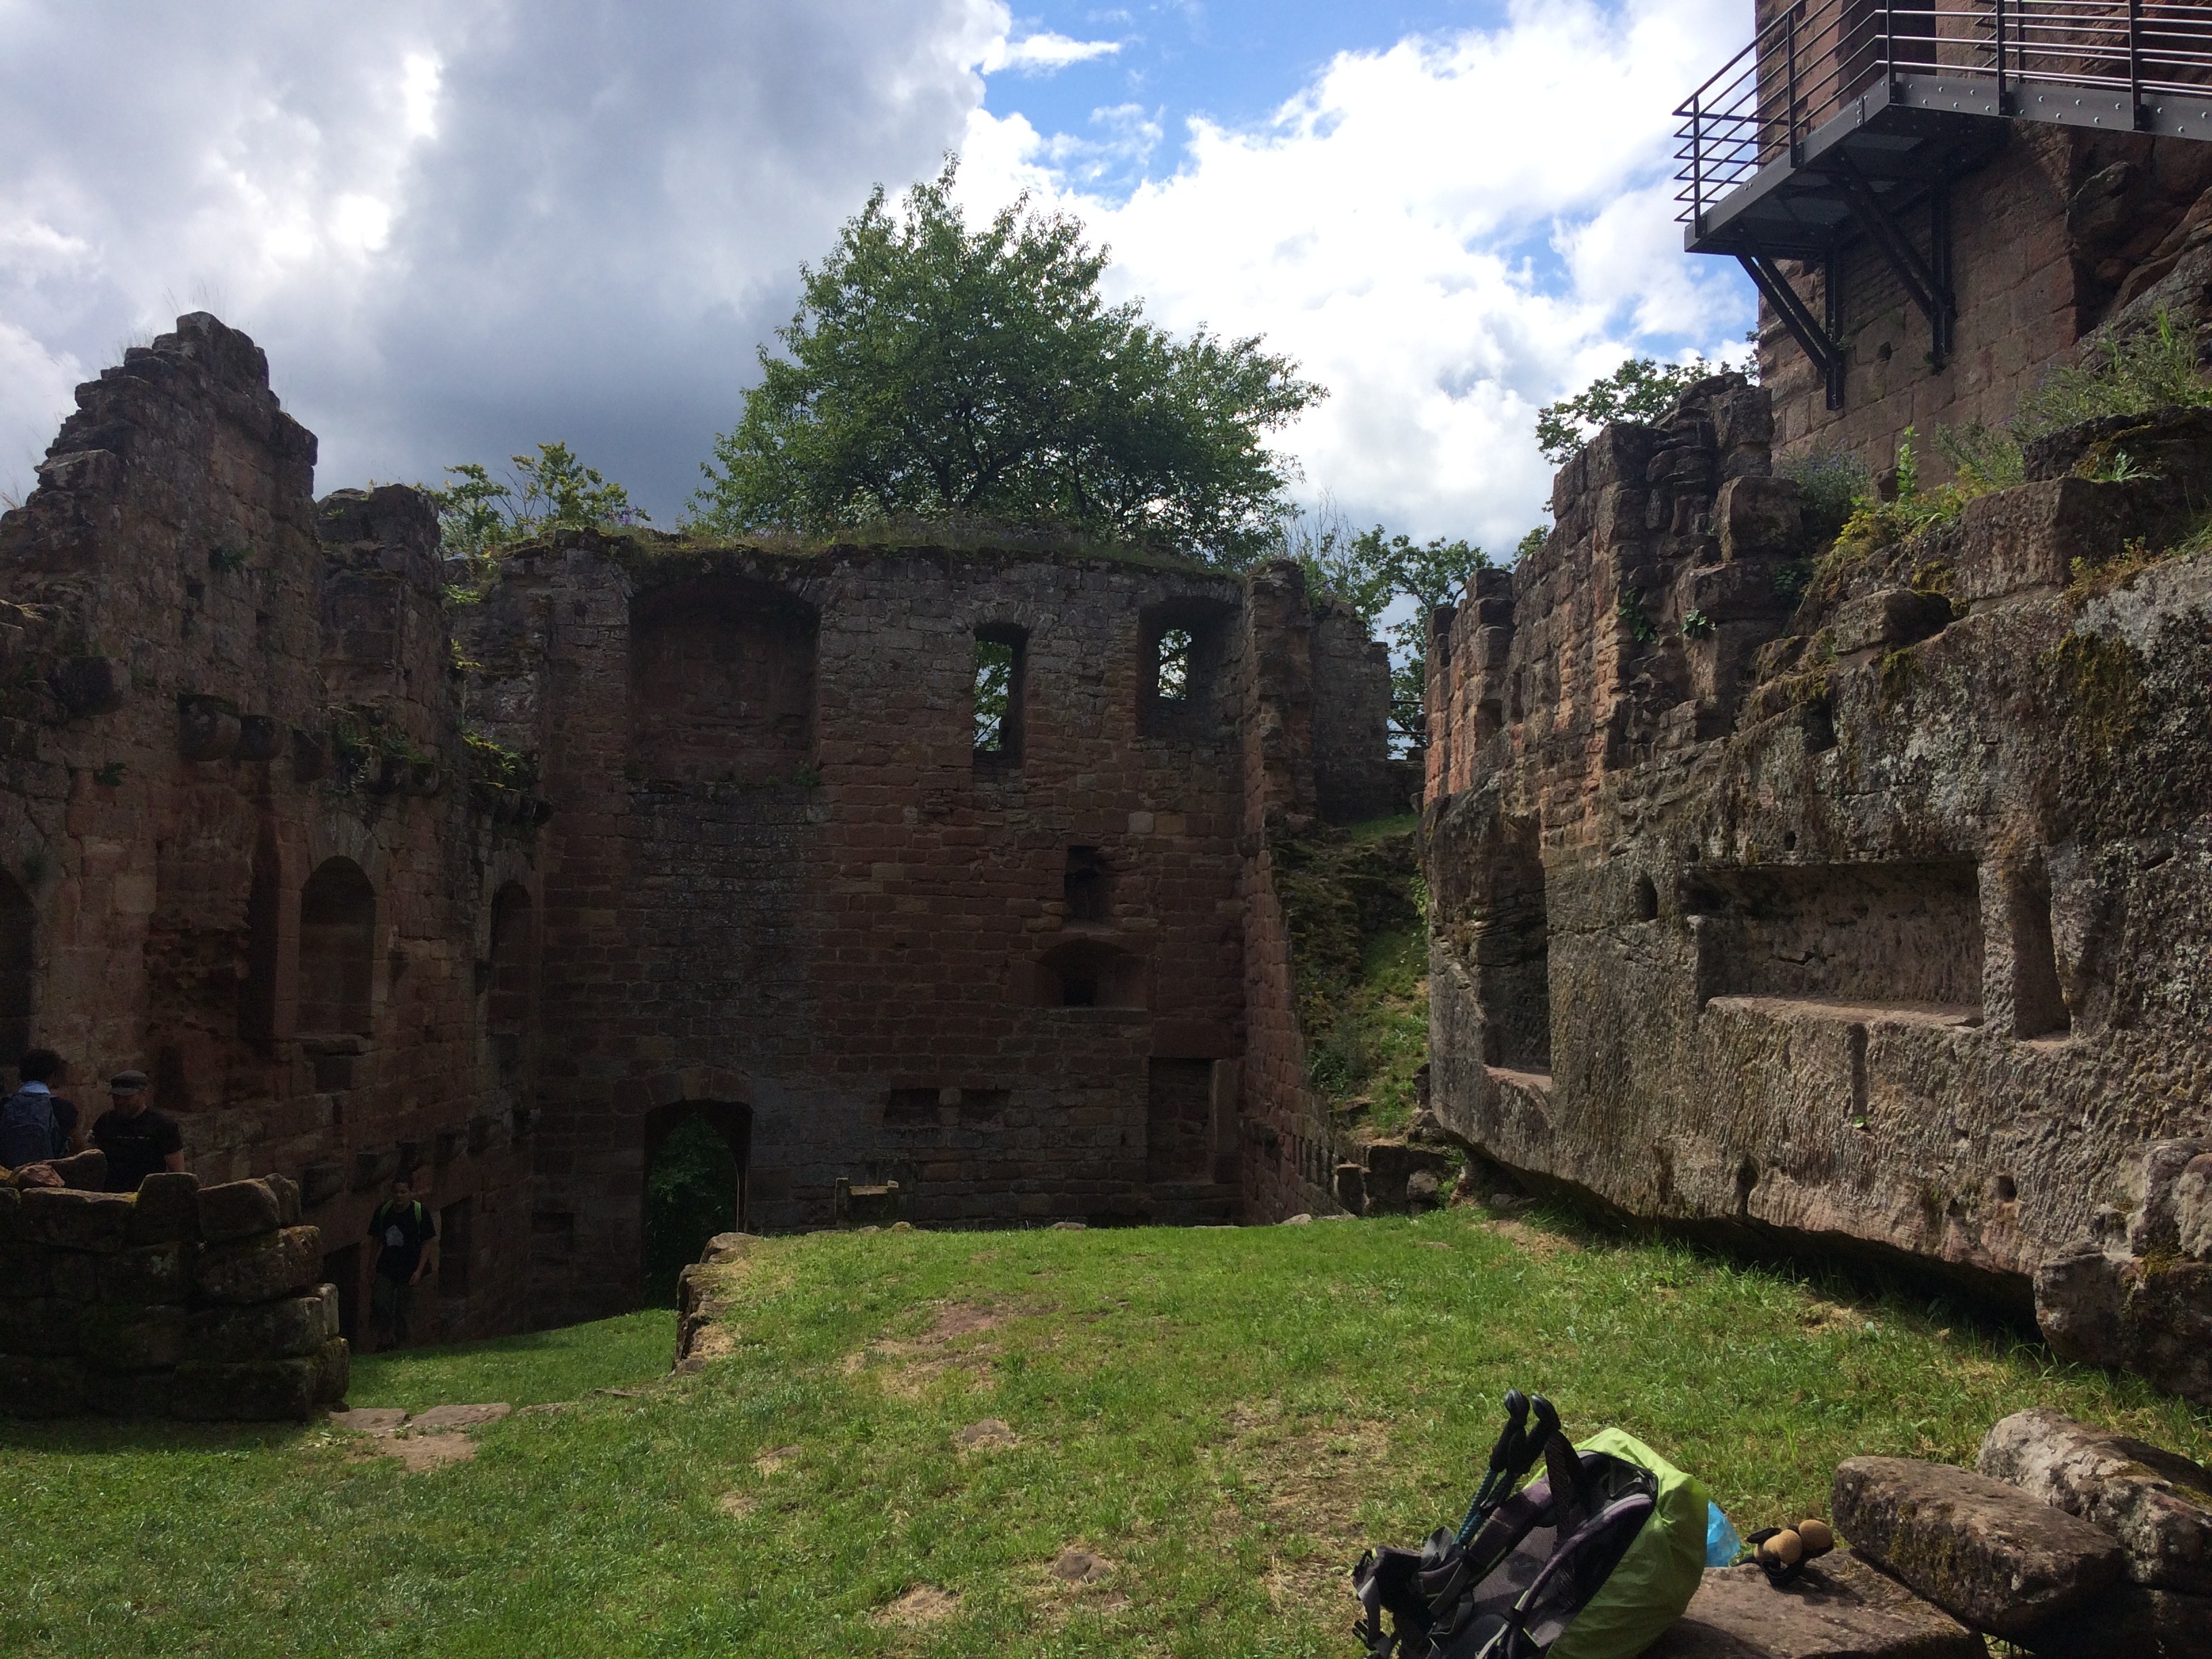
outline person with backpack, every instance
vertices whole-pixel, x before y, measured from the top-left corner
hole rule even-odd
[[[68,1067],[62,1056],[50,1048],[34,1048],[26,1052],[18,1061],[20,1087],[0,1104],[0,1166],[22,1172],[29,1185],[55,1184],[58,1176],[48,1181],[29,1173],[82,1148],[78,1129],[80,1115],[75,1104],[53,1094],[52,1085],[65,1080]]]
[[[414,1199],[411,1173],[403,1171],[394,1181],[391,1198],[379,1206],[369,1222],[368,1235],[377,1246],[372,1284],[372,1319],[379,1348],[405,1343],[410,1335],[416,1288],[434,1265],[434,1256],[428,1248],[437,1237],[436,1226],[425,1206]]]

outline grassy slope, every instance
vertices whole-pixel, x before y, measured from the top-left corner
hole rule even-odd
[[[1576,1431],[1620,1422],[1705,1477],[1743,1528],[1820,1508],[1833,1462],[1860,1450],[1968,1460],[1986,1424],[2027,1403],[2051,1403],[2203,1456],[2212,1452],[2212,1417],[1905,1304],[1843,1304],[1786,1279],[1675,1250],[1570,1237],[1457,1211],[1421,1219],[1243,1230],[821,1236],[769,1242],[738,1268],[732,1352],[697,1375],[487,1428],[477,1462],[413,1476],[325,1431],[8,1425],[0,1526],[0,1650],[11,1654],[804,1655],[807,1654],[1303,1656],[1347,1650],[1342,1571],[1366,1540],[1413,1540],[1462,1503],[1494,1429],[1495,1400],[1510,1382],[1551,1393]],[[670,1316],[653,1313],[562,1333],[366,1364],[355,1403],[560,1396],[660,1374]],[[955,1616],[917,1629],[869,1617],[919,1583],[958,1594]],[[1117,1564],[1101,1583],[1070,1590],[1043,1569],[1072,1543]],[[955,1432],[982,1418],[1004,1419],[1022,1438],[1010,1449],[960,1453]],[[1000,1322],[933,1339],[949,1309],[984,1310]]]

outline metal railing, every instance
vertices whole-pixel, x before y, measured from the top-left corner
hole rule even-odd
[[[1911,5],[1878,0],[1798,0],[1773,15],[1755,40],[1678,108],[1679,218],[1700,228],[1715,204],[1776,161],[1802,164],[1808,139],[1869,90],[1904,76],[1939,76],[1986,94],[1993,113],[2021,114],[2022,89],[2069,87],[2124,100],[2127,128],[2144,125],[2148,105],[2163,95],[2212,96],[2212,6],[2171,0],[1923,0]]]

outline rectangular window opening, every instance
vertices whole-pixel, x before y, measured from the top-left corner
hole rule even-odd
[[[1019,629],[994,626],[977,630],[974,672],[973,747],[979,763],[1018,764],[1021,751],[1024,637]]]
[[[1191,693],[1194,640],[1190,629],[1172,626],[1163,632],[1158,644],[1156,672],[1157,696],[1164,702],[1187,701]]]

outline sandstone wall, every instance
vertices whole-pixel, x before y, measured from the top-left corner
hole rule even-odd
[[[112,1416],[235,1419],[306,1419],[315,1406],[343,1400],[348,1380],[348,1345],[339,1334],[338,1287],[319,1281],[324,1253],[318,1229],[301,1224],[298,1189],[283,1177],[230,1182],[203,1189],[191,1174],[159,1173],[131,1195],[69,1188],[0,1187],[0,1411],[33,1418],[91,1411]]]
[[[1498,1162],[1643,1216],[1757,1238],[1849,1243],[1952,1270],[2023,1303],[2037,1266],[2087,1230],[2141,1143],[2203,1132],[2212,1044],[2212,564],[2198,555],[2100,582],[2130,538],[2170,539],[2212,480],[2212,450],[2191,422],[2121,436],[2158,463],[2149,480],[2105,485],[2071,474],[2077,451],[2031,458],[2032,483],[1973,502],[1957,526],[1878,556],[1813,570],[1790,484],[1765,475],[1762,394],[1730,378],[1705,384],[1661,428],[1613,428],[1557,481],[1555,534],[1509,576],[1484,573],[1467,602],[1438,616],[1431,648],[1431,788],[1425,825],[1432,908],[1432,1091],[1444,1123]]]
[[[1828,410],[1822,382],[1770,307],[1762,303],[1757,348],[1762,382],[1772,391],[1778,451],[1787,455],[1831,447],[1855,453],[1878,474],[1888,469],[1905,429],[1915,427],[1934,475],[1944,471],[1933,443],[1938,426],[2002,425],[2054,362],[2069,358],[2080,340],[2171,268],[2179,242],[2212,217],[2212,144],[2016,122],[1994,159],[1954,185],[1949,203],[1957,315],[1955,351],[1941,372],[1929,367],[1930,326],[1870,240],[1856,241],[1839,260],[1846,368],[1844,408]],[[1799,271],[1797,287],[1817,317],[1826,306],[1824,273],[1809,266]],[[1931,224],[1925,209],[1907,216],[1904,228],[1924,253],[1930,246]]]
[[[477,800],[463,744],[432,512],[413,490],[312,495],[315,441],[278,406],[259,350],[212,318],[197,314],[82,388],[27,502],[0,521],[0,640],[8,670],[0,702],[0,1047],[9,1061],[33,1038],[62,1050],[76,1068],[68,1092],[95,1116],[110,1073],[135,1066],[153,1077],[155,1105],[179,1118],[191,1170],[213,1182],[273,1169],[298,1181],[351,1326],[367,1292],[365,1252],[353,1249],[392,1172],[418,1163],[454,1240],[427,1326],[451,1336],[507,1328],[519,1316],[527,1250],[529,1155],[522,1092],[498,1073],[483,1020],[491,896],[504,883],[534,890],[530,834]]]
[[[1241,579],[1148,562],[912,548],[794,554],[571,532],[516,550],[486,584],[442,564],[432,504],[403,487],[312,496],[314,440],[281,410],[250,340],[198,315],[84,389],[27,504],[0,522],[0,649],[10,668],[0,721],[0,1040],[61,1047],[91,1108],[108,1072],[140,1065],[185,1128],[188,1169],[210,1181],[271,1169],[296,1182],[350,1329],[367,1294],[366,1218],[398,1170],[428,1182],[444,1237],[429,1334],[455,1336],[623,1309],[640,1295],[647,1174],[669,1133],[697,1116],[730,1144],[747,1228],[822,1226],[866,1210],[927,1224],[1225,1220],[1308,1207],[1331,1158],[1304,1091],[1286,941],[1270,894],[1269,836],[1393,806],[1404,781],[1387,754],[1388,662],[1348,611],[1310,601],[1292,566]],[[1017,657],[1002,743],[978,743],[974,704],[979,641]]]

